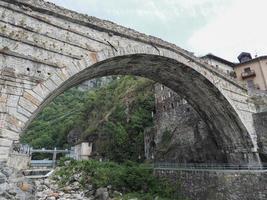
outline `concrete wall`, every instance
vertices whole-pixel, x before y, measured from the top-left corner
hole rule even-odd
[[[173,182],[180,185],[179,189],[184,196],[190,199],[195,200],[267,200],[267,173],[239,172],[202,172],[186,171],[156,170],[155,173],[157,176],[167,178]]]
[[[88,160],[90,155],[91,155],[92,151],[92,145],[93,145],[92,143],[84,142],[79,144],[78,144],[74,146],[74,159],[79,160]]]

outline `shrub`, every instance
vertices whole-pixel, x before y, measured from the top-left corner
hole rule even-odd
[[[61,184],[65,184],[71,180],[71,177],[75,171],[75,173],[81,173],[83,177],[80,182],[81,185],[85,186],[92,183],[95,188],[104,187],[111,185],[114,190],[120,191],[130,196],[136,193],[140,196],[141,195],[140,199],[145,199],[147,200],[152,199],[157,196],[167,199],[181,199],[178,193],[179,189],[178,185],[172,184],[166,180],[156,178],[153,174],[153,169],[151,168],[145,167],[136,163],[128,161],[128,162],[122,164],[118,164],[113,162],[101,162],[93,160],[89,160],[85,161],[73,161],[67,166],[62,167],[56,174],[62,177]]]

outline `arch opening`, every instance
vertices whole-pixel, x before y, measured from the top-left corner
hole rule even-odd
[[[191,105],[207,125],[218,147],[224,151],[228,156],[227,161],[231,163],[249,163],[249,158],[248,153],[252,147],[247,130],[241,121],[235,110],[215,85],[198,72],[191,68],[175,60],[161,56],[145,54],[131,54],[133,55],[119,56],[101,61],[87,67],[70,78],[62,84],[51,94],[45,99],[35,112],[27,124],[26,127],[39,112],[50,102],[57,96],[66,90],[86,80],[111,75],[132,75],[144,77],[163,84],[177,93]]]

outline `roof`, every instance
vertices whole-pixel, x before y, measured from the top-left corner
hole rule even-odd
[[[230,66],[233,67],[235,66],[235,63],[231,62],[220,57],[214,55],[210,53],[211,54],[208,54],[204,56],[200,57],[203,59],[208,58],[213,59],[225,64]]]
[[[251,59],[252,59],[251,54],[247,52],[243,52],[239,54],[238,59],[239,60],[243,57],[245,56],[250,58]]]
[[[267,55],[263,56],[260,56],[247,61],[240,63],[235,64],[234,67],[237,67],[242,65],[245,64],[254,63],[252,62],[259,61],[265,59],[267,59]]]

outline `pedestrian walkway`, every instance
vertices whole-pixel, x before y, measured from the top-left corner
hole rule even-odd
[[[250,164],[242,165],[227,164],[219,163],[154,163],[153,166],[154,170],[170,170],[189,171],[215,171],[222,172],[220,171],[229,172],[256,172],[260,173],[267,172],[267,163],[262,163],[262,165],[261,166],[257,165],[248,165]]]

